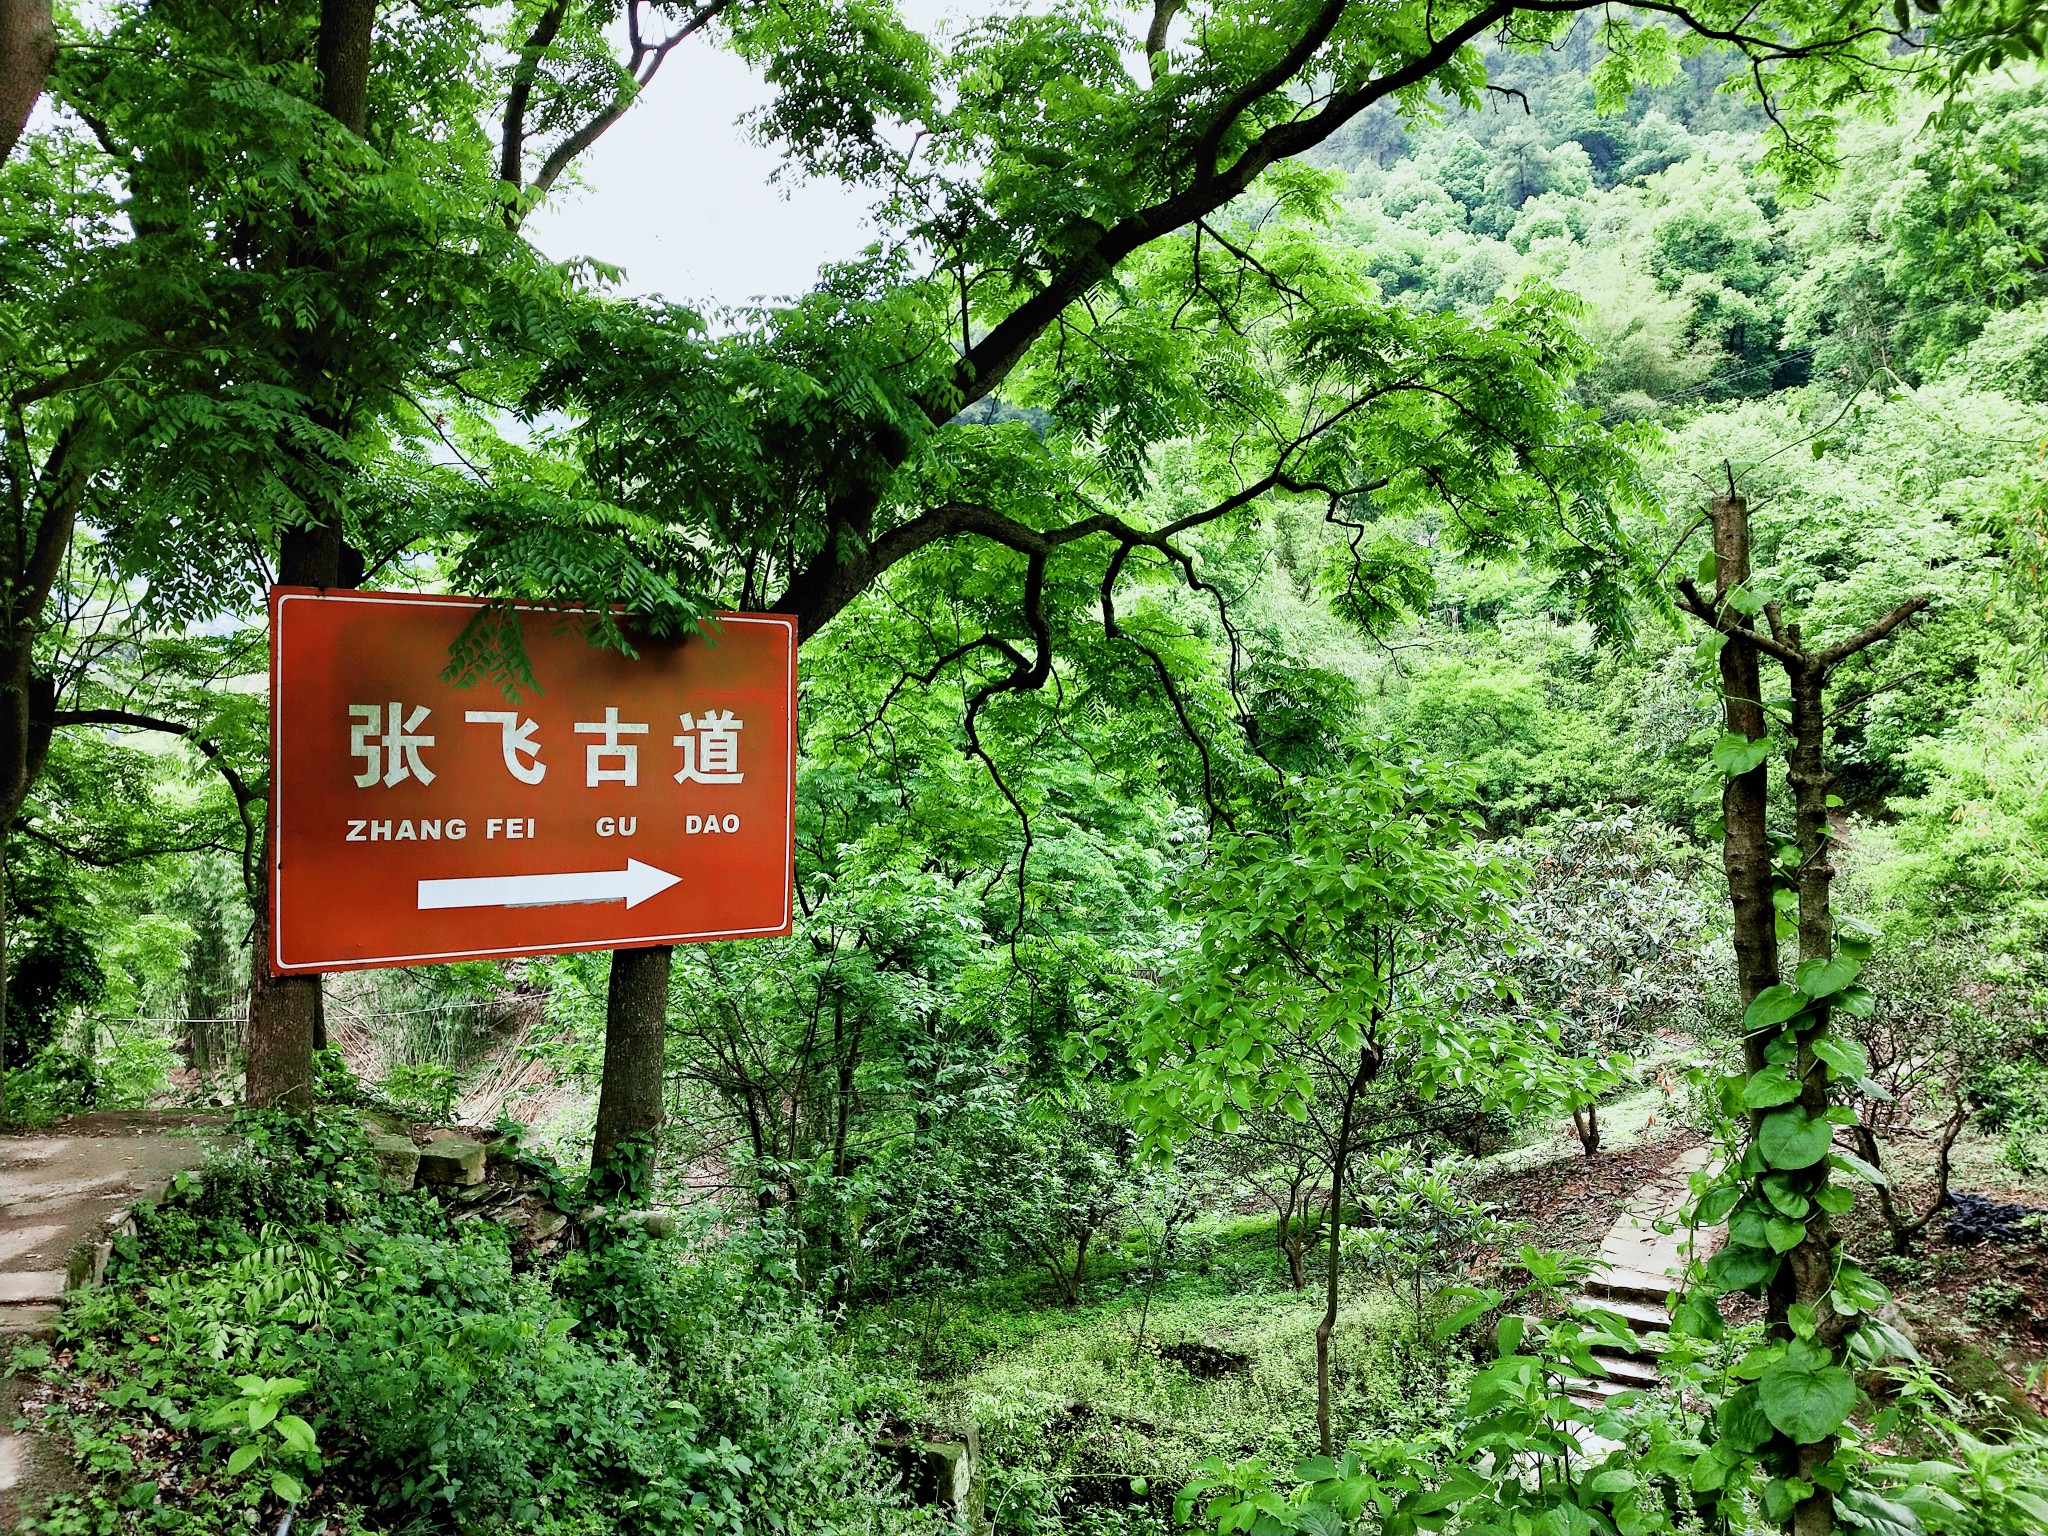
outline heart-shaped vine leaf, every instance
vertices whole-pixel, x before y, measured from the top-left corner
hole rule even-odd
[[[1799,1096],[1801,1090],[1798,1082],[1781,1068],[1767,1068],[1752,1075],[1745,1083],[1741,1097],[1743,1107],[1751,1109],[1764,1109],[1791,1102]]]
[[[1816,1000],[1831,996],[1853,982],[1862,969],[1862,962],[1846,955],[1838,955],[1832,958],[1808,960],[1799,966],[1795,979],[1798,989],[1807,996]]]
[[[1804,1223],[1773,1215],[1765,1224],[1770,1246],[1779,1253],[1789,1252],[1803,1240],[1806,1234],[1806,1227]]]
[[[1793,1017],[1806,1007],[1808,1000],[1807,996],[1794,987],[1779,984],[1767,988],[1754,999],[1745,1011],[1744,1029],[1752,1031],[1773,1026]]]
[[[1887,1187],[1889,1180],[1882,1170],[1851,1153],[1837,1150],[1831,1154],[1830,1162],[1831,1166],[1842,1171],[1852,1173],[1866,1183]]]
[[[1710,1188],[1700,1199],[1694,1216],[1699,1225],[1711,1227],[1725,1220],[1741,1197],[1741,1187],[1733,1183],[1723,1183]]]
[[[1819,1442],[1839,1429],[1846,1421],[1855,1404],[1858,1392],[1851,1373],[1835,1363],[1827,1350],[1812,1342],[1795,1339],[1778,1360],[1766,1368],[1756,1387],[1760,1402],[1771,1424],[1803,1445]]]
[[[1719,738],[1711,752],[1711,763],[1729,777],[1736,777],[1751,771],[1765,761],[1771,751],[1768,737],[1752,739],[1733,733],[1726,733]]]
[[[1746,1453],[1755,1451],[1771,1438],[1773,1423],[1761,1403],[1759,1387],[1745,1386],[1723,1402],[1715,1416],[1720,1442],[1739,1452]]]
[[[1824,1119],[1810,1118],[1795,1105],[1776,1110],[1764,1118],[1758,1132],[1757,1147],[1772,1168],[1797,1169],[1811,1166],[1829,1154],[1833,1127]]]
[[[1708,1265],[1709,1281],[1723,1291],[1740,1291],[1768,1282],[1778,1268],[1780,1261],[1777,1255],[1766,1250],[1742,1247],[1725,1247],[1714,1255]]]
[[[1812,1048],[1815,1055],[1827,1064],[1835,1078],[1861,1079],[1867,1077],[1870,1069],[1867,1054],[1860,1043],[1831,1036],[1826,1036],[1813,1042]]]
[[[1769,1247],[1765,1226],[1765,1212],[1752,1205],[1737,1211],[1729,1226],[1730,1242],[1738,1246],[1756,1249]]]

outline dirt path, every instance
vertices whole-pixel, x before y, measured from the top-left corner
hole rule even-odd
[[[36,1134],[0,1136],[0,1355],[20,1342],[49,1336],[66,1292],[99,1283],[115,1237],[128,1228],[135,1206],[158,1198],[176,1174],[197,1169],[220,1139],[221,1116],[140,1112],[74,1115]],[[69,1483],[69,1464],[28,1435],[18,1435],[9,1427],[17,1416],[20,1378],[0,1379],[0,1530],[12,1529],[26,1512]]]

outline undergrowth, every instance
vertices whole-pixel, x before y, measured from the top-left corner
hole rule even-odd
[[[883,1493],[871,1426],[908,1402],[885,1374],[850,1371],[797,1293],[775,1233],[654,1240],[632,1228],[596,1228],[589,1245],[546,1267],[516,1266],[507,1233],[493,1224],[454,1218],[430,1195],[385,1193],[351,1115],[327,1110],[306,1127],[263,1117],[242,1123],[243,1142],[143,1220],[116,1255],[108,1283],[65,1313],[56,1349],[31,1345],[15,1362],[41,1375],[45,1427],[69,1437],[93,1491],[58,1503],[39,1525],[50,1536],[127,1532],[206,1533],[273,1529],[289,1508],[302,1530],[494,1533],[898,1532],[925,1520]],[[558,1199],[581,1196],[565,1179]]]

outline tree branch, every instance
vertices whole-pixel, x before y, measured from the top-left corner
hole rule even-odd
[[[1848,639],[1817,654],[1814,658],[1823,669],[1831,669],[1842,661],[1881,640],[1908,619],[1929,606],[1932,597],[1928,594],[1919,594],[1906,600],[1872,624]]]

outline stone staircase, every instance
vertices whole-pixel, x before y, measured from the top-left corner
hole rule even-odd
[[[1657,1229],[1657,1222],[1674,1219],[1687,1199],[1689,1175],[1706,1167],[1713,1152],[1704,1145],[1681,1155],[1650,1183],[1620,1216],[1602,1244],[1599,1268],[1588,1278],[1583,1292],[1569,1301],[1576,1310],[1596,1309],[1620,1318],[1636,1341],[1630,1349],[1599,1347],[1592,1351],[1608,1378],[1587,1381],[1568,1394],[1574,1402],[1593,1409],[1620,1392],[1653,1388],[1658,1380],[1657,1363],[1669,1325],[1667,1298],[1684,1267],[1686,1234],[1682,1228],[1667,1234]],[[1703,1248],[1716,1242],[1718,1233],[1700,1233]]]
[[[50,1339],[61,1307],[72,1293],[102,1281],[117,1237],[133,1229],[135,1207],[157,1199],[177,1174],[197,1170],[219,1138],[224,1117],[163,1112],[85,1114],[66,1118],[40,1134],[0,1136],[0,1360],[17,1344]],[[27,1377],[0,1378],[0,1531],[9,1531],[51,1493],[68,1485],[68,1460],[30,1435],[12,1430]]]

